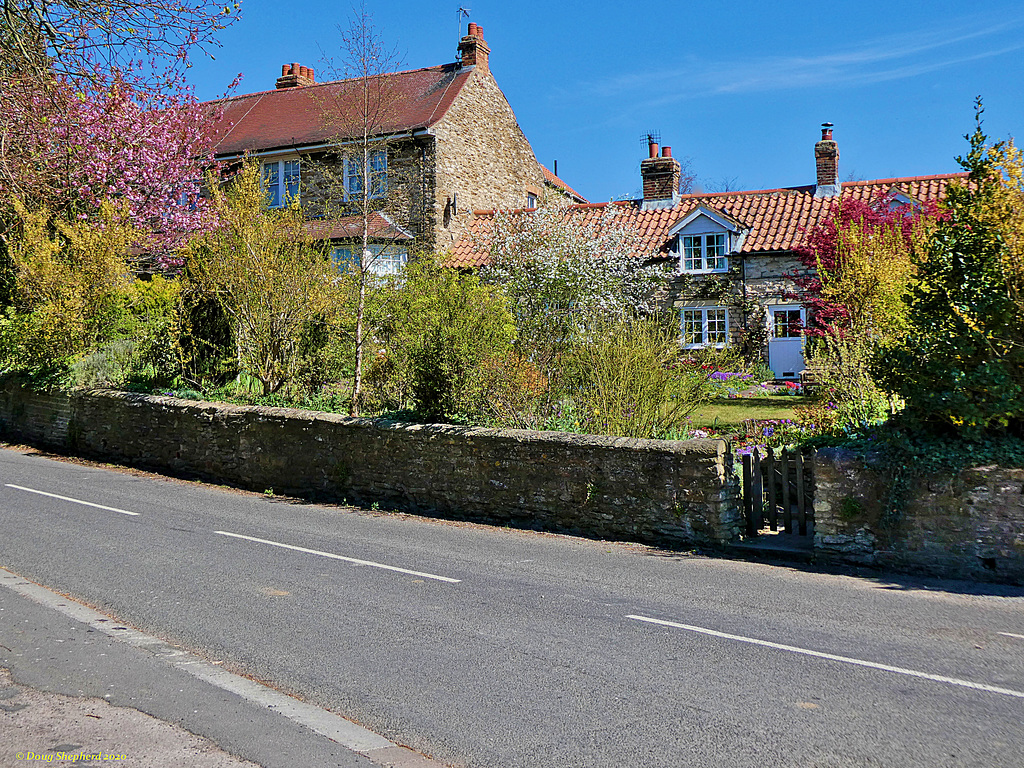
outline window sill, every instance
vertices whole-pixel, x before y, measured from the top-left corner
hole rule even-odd
[[[713,270],[690,270],[680,269],[676,271],[676,275],[695,275],[718,274],[726,274],[729,270],[727,266],[726,268]]]

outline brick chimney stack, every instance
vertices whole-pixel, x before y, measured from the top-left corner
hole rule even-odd
[[[641,161],[641,174],[643,182],[643,209],[669,207],[674,206],[679,199],[679,187],[681,176],[681,164],[671,155],[671,146],[662,147],[659,157],[659,146],[652,138],[649,142],[649,157]]]
[[[471,21],[468,26],[467,35],[461,38],[458,48],[460,56],[460,62],[462,67],[478,66],[486,70],[488,69],[488,57],[490,49],[484,40],[482,27]]]
[[[838,146],[832,135],[833,123],[822,123],[822,136],[815,146],[816,174],[816,186],[815,195],[819,197],[832,197],[840,194],[841,188],[838,178],[838,163],[839,155]]]
[[[315,72],[313,68],[300,65],[296,63],[282,65],[282,75],[276,80],[276,88],[278,89],[309,86],[315,83]]]

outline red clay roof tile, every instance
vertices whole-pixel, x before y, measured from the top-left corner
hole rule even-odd
[[[334,219],[315,219],[307,220],[304,224],[306,231],[311,238],[318,240],[351,239],[360,237],[362,232],[362,221],[360,217],[353,216]],[[368,234],[371,238],[390,240],[411,240],[412,235],[392,222],[384,215],[378,212],[372,212],[369,218]]]
[[[600,222],[607,206],[614,206],[616,223],[635,232],[639,238],[641,252],[655,253],[667,244],[669,229],[696,208],[702,206],[733,218],[749,230],[741,248],[742,253],[764,253],[788,251],[801,244],[804,234],[827,214],[834,199],[815,197],[813,185],[793,188],[724,193],[684,195],[673,208],[643,210],[639,201],[623,201],[567,206],[564,216],[578,217],[582,225],[594,227]],[[868,200],[894,190],[921,202],[939,201],[944,195],[946,186],[953,181],[967,176],[963,173],[850,182],[841,184],[842,199]],[[494,211],[475,211],[467,233],[451,249],[448,261],[450,265],[463,268],[478,267],[488,262]]]
[[[351,119],[347,130],[341,117],[355,112],[348,107],[356,102],[359,92],[359,80],[343,80],[299,87],[293,87],[233,97],[208,103],[210,109],[222,112],[215,152],[221,156],[232,156],[247,152],[308,147],[332,141],[353,133]],[[387,100],[393,105],[379,122],[376,133],[402,133],[432,126],[444,116],[472,72],[454,63],[386,75]]]
[[[545,181],[552,186],[561,190],[568,194],[570,198],[580,203],[587,203],[588,201],[565,182],[542,164],[539,164],[544,175]]]

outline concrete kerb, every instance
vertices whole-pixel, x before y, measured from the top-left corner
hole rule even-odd
[[[238,696],[251,703],[271,711],[364,757],[374,764],[391,768],[443,768],[443,764],[393,742],[337,714],[307,703],[248,678],[230,672],[185,650],[174,646],[161,639],[125,625],[94,609],[51,591],[8,570],[0,568],[0,586],[129,646],[146,652],[154,658],[203,682]],[[42,694],[35,703],[45,709],[66,707],[68,697],[55,694]],[[225,754],[220,762],[209,762],[210,767],[256,765],[250,762],[236,760]],[[171,740],[178,746],[197,737],[179,728]],[[81,729],[99,728],[100,719],[91,722],[83,719]],[[17,686],[30,696],[32,691],[26,686]],[[160,738],[170,738],[164,732]]]

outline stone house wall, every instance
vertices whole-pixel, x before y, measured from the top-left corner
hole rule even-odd
[[[414,236],[416,242],[407,244],[413,248],[432,249],[436,235],[434,166],[436,145],[433,136],[425,135],[412,138],[373,143],[371,149],[386,149],[388,157],[388,196],[371,203],[373,210],[384,214],[393,222]],[[361,154],[361,147],[340,147],[337,151],[303,156],[301,171],[301,198],[306,214],[313,219],[326,213],[325,201],[330,200],[337,213],[346,213],[343,202],[342,172],[347,151]]]
[[[417,238],[411,246],[427,250],[448,247],[463,233],[472,210],[526,207],[528,193],[541,198],[546,189],[542,170],[505,97],[487,67],[478,65],[445,116],[426,133],[386,143],[388,154],[389,193],[378,209]],[[337,152],[305,156],[302,169],[302,201],[312,216],[324,215],[324,201],[329,195],[337,199],[337,190],[331,191],[317,175],[318,163],[337,168],[348,148],[340,147]],[[451,206],[457,194],[457,209]]]
[[[805,275],[809,272],[794,253],[786,252],[778,254],[734,254],[729,257],[730,272],[710,275],[680,273],[678,258],[673,255],[664,263],[676,272],[658,299],[660,307],[671,308],[677,318],[684,307],[726,307],[728,311],[729,338],[733,342],[739,342],[746,352],[759,355],[767,361],[767,306],[800,303],[799,298],[788,298],[794,294],[800,295],[801,290],[787,275],[794,274]],[[704,298],[709,280],[726,287],[719,298]]]
[[[916,478],[890,515],[885,512],[892,490],[887,473],[840,449],[818,450],[815,462],[815,550],[818,560],[875,565],[942,576],[1024,584],[1024,469],[987,466],[969,468],[955,474]]]
[[[446,115],[432,128],[437,144],[434,214],[437,224],[437,245],[442,249],[453,244],[464,231],[473,210],[504,208],[516,209],[526,207],[528,192],[542,198],[545,188],[543,173],[529,143],[517,122],[510,105],[487,67],[478,65]],[[454,216],[446,208],[455,193],[458,198],[458,214]]]
[[[788,252],[778,254],[747,254],[742,262],[745,275],[747,297],[763,305],[800,303],[797,300],[786,297],[792,293],[800,294],[801,290],[793,281],[784,276],[793,274],[807,275],[808,271],[795,254]]]
[[[262,492],[267,489],[325,500],[374,502],[414,511],[600,537],[671,545],[722,544],[739,538],[739,485],[727,443],[721,440],[663,441],[571,435],[559,433],[402,424],[287,409],[223,405],[110,391],[80,392],[70,395],[41,395],[9,385],[0,389],[0,435],[70,450],[81,455],[148,468],[183,473]]]

